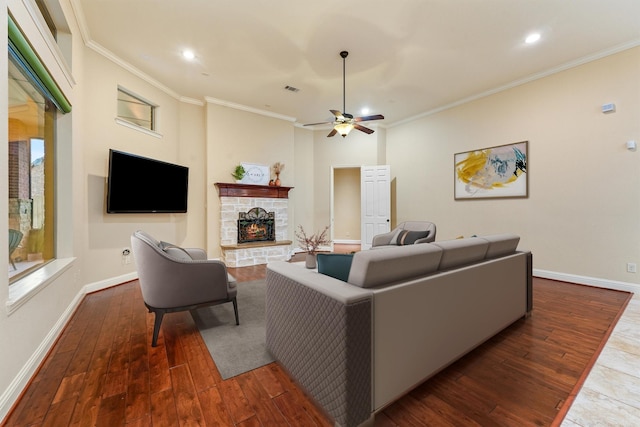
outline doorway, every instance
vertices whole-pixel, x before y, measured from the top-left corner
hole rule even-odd
[[[390,169],[388,165],[380,165],[378,166],[354,166],[332,167],[331,184],[331,231],[332,241],[337,244],[359,244],[364,249],[369,249],[373,236],[390,230]]]
[[[331,208],[332,234],[332,241],[337,244],[360,244],[361,224],[361,199],[360,176],[361,170],[360,166],[332,167],[332,204]]]

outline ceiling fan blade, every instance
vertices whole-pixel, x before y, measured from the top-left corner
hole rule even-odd
[[[326,136],[328,137],[332,137],[337,134],[337,130],[335,128]]]
[[[325,121],[327,122],[322,122],[306,124],[302,125],[304,126],[312,126],[316,125],[329,124],[334,123],[330,121]]]
[[[354,118],[354,121],[358,122],[376,120],[380,120],[384,119],[384,116],[379,114],[375,115],[374,115],[359,117]]]
[[[370,134],[374,133],[374,130],[368,128],[363,126],[356,123],[353,124],[353,125],[355,129],[357,129],[365,133]]]
[[[343,115],[340,111],[336,110],[330,110],[330,111],[336,118],[340,120],[344,120],[344,116]]]

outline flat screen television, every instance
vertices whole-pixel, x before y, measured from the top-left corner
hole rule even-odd
[[[109,154],[108,186],[107,191],[107,213],[187,213],[188,179],[188,167],[182,166],[110,149]]]

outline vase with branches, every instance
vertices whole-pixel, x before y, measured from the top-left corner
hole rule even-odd
[[[280,186],[281,182],[279,176],[280,178],[280,173],[284,170],[285,164],[280,162],[276,162],[272,167],[273,171],[276,176],[274,183],[276,186]]]
[[[316,254],[319,247],[330,245],[331,241],[327,234],[330,226],[326,226],[321,232],[317,232],[309,236],[306,233],[302,225],[299,225],[297,231],[295,232],[295,236],[298,242],[299,247],[307,253],[306,258],[306,264],[307,268],[316,268]]]

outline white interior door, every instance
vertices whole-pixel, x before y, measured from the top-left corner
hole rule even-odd
[[[379,166],[363,166],[361,169],[361,247],[363,250],[371,248],[372,239],[376,235],[390,231],[390,165],[381,165]]]

